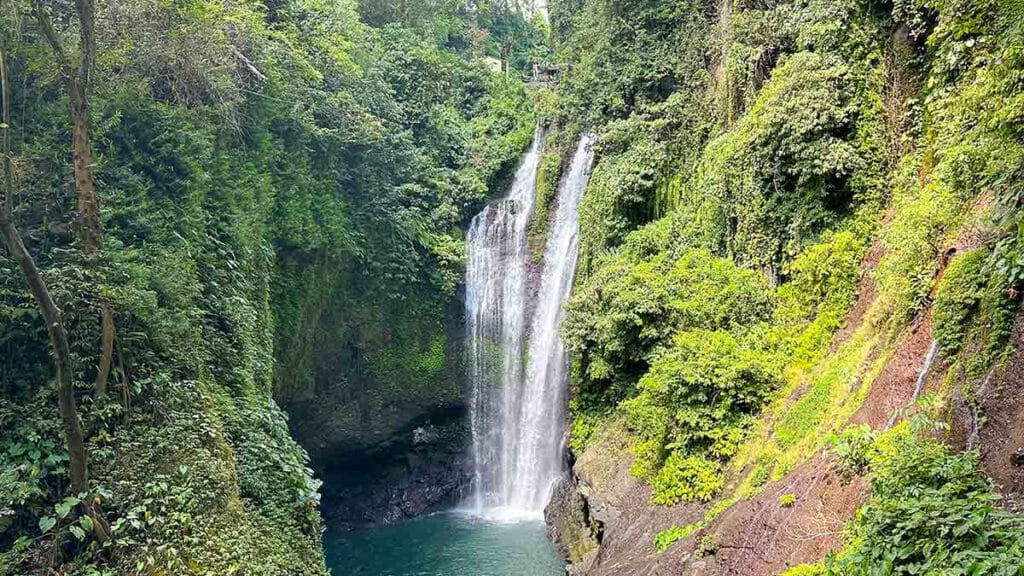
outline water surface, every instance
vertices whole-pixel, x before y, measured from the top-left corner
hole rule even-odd
[[[562,576],[565,572],[564,563],[558,558],[553,545],[547,538],[543,521],[499,522],[456,513],[442,513],[392,525],[350,532],[328,532],[325,538],[327,561],[335,576]]]

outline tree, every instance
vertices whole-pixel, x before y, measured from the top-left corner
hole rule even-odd
[[[32,0],[32,11],[44,36],[51,48],[67,87],[72,128],[72,140],[74,175],[80,248],[85,256],[92,260],[98,258],[102,249],[102,227],[100,217],[100,210],[92,168],[93,156],[90,132],[89,109],[90,80],[96,55],[95,28],[95,0],[76,0],[75,9],[79,22],[79,44],[77,53],[71,56],[66,52],[43,0]],[[111,368],[115,334],[113,314],[109,301],[100,295],[102,323],[101,356],[95,383],[96,397],[105,396],[107,383]]]
[[[2,121],[0,125],[0,146],[3,158],[3,197],[0,203],[0,234],[10,255],[18,264],[33,296],[37,302],[46,324],[56,366],[59,410],[63,424],[69,459],[69,474],[72,493],[77,496],[88,492],[88,475],[83,431],[78,417],[75,399],[68,337],[60,309],[56,306],[35,262],[27,250],[13,219],[13,171],[10,134],[10,96],[5,53],[0,49],[0,95],[2,99]],[[97,535],[102,539],[109,537],[109,528],[102,516],[97,503],[87,498],[82,498],[82,510],[93,519]]]

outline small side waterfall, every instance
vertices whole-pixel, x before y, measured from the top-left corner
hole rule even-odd
[[[919,370],[912,396],[904,408],[894,411],[891,415],[885,426],[884,430],[888,430],[895,425],[897,418],[901,418],[905,410],[913,407],[919,398],[930,375],[933,364],[937,357],[939,345],[937,340],[932,340],[928,351]]]
[[[527,298],[527,227],[532,216],[537,170],[543,137],[539,132],[517,173],[508,196],[492,204],[474,218],[468,234],[469,254],[466,303],[469,377],[472,391],[471,420],[475,474],[472,505],[477,514],[513,519],[541,517],[553,485],[562,471],[563,406],[568,361],[559,336],[564,304],[571,290],[577,257],[578,207],[589,180],[592,137],[582,137],[558,194],[558,206],[548,234],[541,280],[528,330],[526,322]]]

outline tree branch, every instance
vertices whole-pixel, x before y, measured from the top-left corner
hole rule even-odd
[[[50,17],[46,12],[44,5],[42,0],[32,0],[32,12],[44,36],[49,43],[63,75],[69,79],[74,73],[71,63],[68,58]]]
[[[84,90],[88,92],[90,85],[90,78],[94,64],[96,55],[95,30],[95,0],[76,0],[76,8],[79,19],[81,60],[78,67],[79,80]]]

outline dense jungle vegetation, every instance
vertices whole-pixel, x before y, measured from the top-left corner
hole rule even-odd
[[[274,401],[314,395],[318,380],[352,366],[408,394],[433,395],[446,360],[445,312],[461,278],[463,251],[460,224],[503,184],[532,136],[537,119],[519,74],[546,52],[546,25],[497,0],[466,4],[454,0],[91,1],[3,0],[0,4],[0,61],[3,65],[4,236],[9,249],[0,262],[0,574],[324,574],[318,487],[304,450],[291,438],[285,415]],[[508,62],[505,72],[492,71],[483,61],[489,57]],[[339,368],[336,349],[361,359]]]
[[[655,539],[659,551],[697,532],[737,501],[753,497],[824,447],[872,478],[872,496],[848,530],[846,550],[821,565],[795,568],[792,574],[1016,574],[1024,564],[1024,518],[998,509],[998,497],[978,470],[977,452],[955,453],[938,441],[957,386],[962,384],[969,402],[983,378],[1009,357],[1008,341],[1024,279],[1024,25],[1024,4],[1015,0],[779,0],[693,1],[564,0],[550,3],[551,28],[563,74],[558,96],[563,124],[596,127],[598,160],[581,212],[581,272],[563,330],[573,361],[572,445],[576,453],[608,451],[608,435],[630,437],[632,473],[652,484],[654,505],[709,501],[704,522],[670,528]],[[926,316],[932,317],[940,354],[951,366],[944,393],[926,402],[912,427],[906,422],[879,436],[868,428],[842,428],[863,401],[900,334]],[[866,281],[878,291],[861,328],[834,344]]]
[[[701,556],[716,551],[705,530],[715,518],[825,451],[843,476],[864,478],[867,499],[842,534],[843,549],[786,574],[1020,574],[1024,567],[1024,516],[1009,510],[981,469],[978,446],[957,446],[950,429],[955,395],[978,420],[980,392],[1016,353],[1010,340],[1024,288],[1024,3],[1020,0],[548,0],[548,17],[530,17],[508,0],[0,0],[0,76],[3,80],[0,299],[0,574],[327,574],[322,547],[321,484],[309,455],[378,446],[423,411],[462,407],[460,300],[467,220],[505,187],[539,123],[548,129],[528,247],[537,262],[565,163],[580,133],[595,133],[595,165],[580,209],[579,266],[561,332],[571,357],[569,445],[576,456],[610,457],[609,438],[628,446],[631,475],[651,486],[650,506],[699,506],[701,521],[666,528],[650,542],[661,553],[692,537]],[[918,394],[881,429],[851,423],[903,334],[928,324],[945,375],[939,390]],[[538,91],[522,81],[537,63],[551,61],[558,88]],[[784,494],[777,505],[794,506],[799,495]]]

